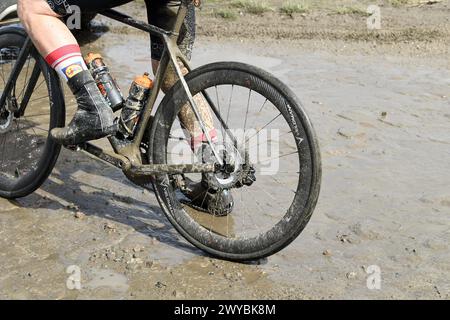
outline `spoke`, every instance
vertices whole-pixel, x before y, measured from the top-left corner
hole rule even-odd
[[[247,123],[248,116],[250,104],[251,97],[252,91],[250,88],[249,93],[247,105],[245,118],[244,123],[243,138],[243,142],[245,139],[245,135]]]
[[[231,93],[230,94],[230,98],[229,105],[227,113],[227,117],[226,124],[228,128],[229,119],[230,115],[231,107],[232,98],[234,90],[234,85],[232,85]]]
[[[259,111],[260,114],[268,101],[267,97],[263,104],[260,110]]]
[[[273,199],[273,203],[279,205],[285,204],[283,203],[285,202],[280,202],[280,199],[275,198],[274,196],[269,193],[269,192],[258,185],[254,185],[255,187],[264,193],[269,197],[272,199]]]
[[[37,91],[40,87],[45,81],[45,77],[40,83],[40,84],[36,86],[34,91]]]
[[[212,233],[213,229],[213,222],[215,219],[211,219],[211,221],[209,229],[210,234]],[[205,197],[202,202],[201,207],[203,207],[203,202],[205,201],[207,193],[205,193]],[[218,217],[217,216],[215,213],[213,214],[214,218]],[[209,189],[208,190],[209,192]]]
[[[34,128],[48,133],[49,131],[50,130],[46,129],[40,127],[36,127]]]
[[[261,141],[261,142],[256,143],[258,144],[254,144],[250,146],[249,146],[248,150],[252,150],[252,148],[258,147],[265,141]],[[279,139],[293,132],[291,131],[288,132],[283,134],[279,136]]]
[[[45,98],[48,98],[48,96],[41,96],[43,97],[36,98],[28,102],[30,103],[36,101],[41,100]]]
[[[221,110],[219,97],[217,85],[215,86],[216,98],[216,99],[219,111],[220,115],[221,114]]]
[[[262,161],[257,163],[258,164],[260,164],[275,160],[283,158],[291,155],[298,154],[298,151],[294,151],[294,152],[287,154],[281,155],[281,156],[268,159]]]
[[[36,126],[34,128],[32,124],[31,124],[27,126],[22,126],[22,131],[23,129],[27,130],[31,128],[32,130],[33,128],[36,129],[47,132],[50,130],[46,129]],[[24,115],[24,119],[26,119],[28,121],[26,117]]]
[[[267,196],[276,201],[278,201],[278,199],[277,199],[271,194],[267,191],[259,186],[258,184],[254,184],[254,186],[258,188],[260,190],[264,192]]]
[[[37,127],[31,127],[33,131],[35,130],[39,130],[45,132],[47,132],[48,134],[49,130],[50,129],[46,129],[39,127],[35,126]],[[36,135],[38,135],[37,133]]]
[[[18,96],[18,98],[20,98],[21,100],[23,93],[24,95],[25,89],[27,86],[29,82],[28,76],[29,72],[29,67],[31,59],[28,59],[26,72],[25,77],[25,79],[23,88]],[[27,80],[28,78],[28,82]]]
[[[245,141],[244,145],[252,138],[257,135],[268,126],[279,118],[282,114],[281,111],[279,114],[270,121],[263,127],[260,129],[253,135],[247,139]]]
[[[255,200],[255,202],[254,202],[258,207],[261,213],[263,214],[267,211],[266,210],[265,211],[259,201]]]
[[[280,134],[280,138],[285,136],[286,135],[293,133],[292,132],[292,130],[290,130],[290,131],[281,135]]]
[[[205,193],[204,195],[201,203],[200,206],[202,208],[205,201],[208,193],[211,188],[208,188]],[[208,229],[210,234],[212,234],[213,224],[213,220],[215,219],[211,219],[211,222],[209,228],[206,229]],[[201,196],[201,193],[200,195],[191,200],[191,204],[193,202]],[[215,213],[214,216],[215,217],[216,217]]]
[[[29,121],[25,115],[24,114],[24,118],[25,120],[30,122],[30,125],[31,128],[35,136],[39,136],[38,135],[35,130],[33,126],[31,121]]]
[[[220,102],[219,97],[217,85],[215,86],[216,98],[216,99],[218,107],[218,109],[220,117],[222,117]],[[222,136],[222,137],[223,142],[222,140],[223,144],[225,140],[225,129],[222,124],[221,126]]]
[[[193,202],[201,197],[201,194],[192,199],[191,200],[190,202],[192,203]],[[201,205],[203,205],[206,198],[207,193],[205,193],[205,195],[202,201]],[[212,188],[208,188],[207,191],[208,191]]]
[[[35,117],[45,116],[49,116],[49,114],[45,112],[46,113],[44,113],[28,114],[27,116],[32,118]]]
[[[278,184],[284,186],[282,185],[287,185],[284,183],[282,183],[273,176],[268,176],[269,178],[273,180]],[[296,193],[296,191],[289,188],[287,189],[290,189],[291,192]]]
[[[14,141],[14,154],[13,159],[17,159],[17,152],[16,154],[17,146],[17,140],[19,139],[13,137]],[[16,121],[17,124],[16,129],[17,127],[17,132],[19,132],[20,118]],[[16,170],[14,170],[15,173],[17,169],[16,167]],[[18,179],[18,176],[17,177]]]

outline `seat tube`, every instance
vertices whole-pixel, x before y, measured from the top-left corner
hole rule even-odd
[[[189,4],[193,1],[187,0],[181,0],[181,4],[179,7],[177,16],[176,21],[174,25],[172,30],[174,34],[174,37],[178,37],[188,12],[188,8]]]

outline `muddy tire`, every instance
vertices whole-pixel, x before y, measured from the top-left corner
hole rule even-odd
[[[300,103],[293,92],[285,85],[268,73],[258,68],[241,63],[226,62],[207,65],[191,72],[187,75],[186,79],[193,96],[208,89],[225,84],[250,88],[272,102],[283,117],[298,142],[295,147],[297,151],[300,165],[296,187],[291,205],[287,204],[287,210],[280,212],[281,219],[275,224],[271,224],[268,230],[256,236],[230,238],[211,231],[196,222],[177,198],[177,191],[169,175],[158,175],[154,177],[154,188],[161,207],[172,224],[187,240],[197,247],[213,255],[224,259],[236,261],[245,261],[263,258],[271,255],[283,249],[295,239],[302,232],[309,221],[316,205],[319,194],[321,178],[321,164],[318,144],[314,130]],[[170,138],[170,133],[181,107],[188,101],[179,81],[165,97],[155,115],[149,135],[149,155],[153,155],[149,161],[156,164],[167,164],[168,142]]]
[[[65,122],[65,111],[64,98],[59,78],[53,69],[49,68],[43,58],[33,48],[30,59],[33,60],[39,68],[41,72],[38,85],[34,91],[42,94],[48,103],[45,105],[41,102],[34,102],[43,98],[40,96],[32,95],[29,104],[25,110],[24,117],[28,117],[30,124],[39,121],[35,119],[44,119],[39,124],[39,129],[33,127],[32,131],[45,130],[39,136],[42,142],[39,142],[39,152],[31,152],[26,155],[32,159],[25,159],[19,155],[17,157],[17,163],[21,162],[32,161],[31,169],[23,172],[23,175],[19,175],[15,177],[6,174],[8,167],[2,162],[2,168],[0,174],[0,197],[11,199],[27,196],[41,186],[43,182],[47,179],[53,168],[58,158],[60,152],[61,146],[53,141],[50,137],[49,133],[52,128],[59,127],[63,127]],[[0,29],[0,51],[21,48],[26,38],[26,34],[21,28],[11,27]],[[9,140],[14,140],[14,128],[9,132],[0,132],[0,143],[3,143],[2,150],[8,149]],[[36,103],[40,103],[38,115],[28,113]],[[4,81],[0,79],[0,94],[5,86]],[[7,156],[4,151],[0,156],[1,162]],[[8,155],[12,164],[14,159],[11,155]],[[19,124],[17,124],[17,134],[19,134]],[[28,74],[22,79],[29,79]],[[2,66],[6,68],[5,59]],[[23,120],[21,125],[25,127],[23,122],[28,120]],[[9,77],[6,71],[4,76]],[[26,73],[23,70],[21,76]],[[13,121],[19,120],[14,117]],[[14,61],[12,57],[10,61]],[[13,66],[13,62],[9,63]]]

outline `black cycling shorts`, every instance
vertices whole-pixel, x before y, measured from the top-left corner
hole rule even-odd
[[[176,20],[176,16],[180,5],[180,1],[172,0],[145,0],[148,20],[149,23],[164,29],[168,30],[172,28]],[[70,14],[70,5],[77,5],[81,10],[81,12],[95,12],[119,6],[134,1],[132,0],[46,0],[54,12],[62,16]],[[194,5],[190,5],[185,21],[178,40],[178,44],[182,52],[190,59],[195,39],[195,9]],[[159,37],[151,35],[151,48],[152,58],[156,60],[160,60],[164,49],[164,45],[162,41]]]

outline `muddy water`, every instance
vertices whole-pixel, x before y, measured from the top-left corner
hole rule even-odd
[[[165,298],[366,298],[450,298],[450,228],[449,224],[450,202],[448,159],[450,155],[450,74],[447,61],[433,61],[397,56],[352,55],[338,56],[325,51],[309,52],[296,47],[201,40],[197,43],[194,65],[221,60],[236,60],[255,64],[277,75],[298,94],[316,127],[322,148],[324,173],[322,193],[316,212],[304,233],[283,252],[262,261],[245,265],[211,259],[179,237],[163,216],[153,195],[132,185],[116,170],[80,154],[63,151],[51,178],[34,194],[14,202],[0,200],[0,298]],[[98,41],[86,46],[85,50],[98,50],[103,53],[124,89],[135,75],[149,69],[146,37],[107,34]],[[381,290],[368,290],[366,270],[373,265],[380,267]],[[77,266],[80,272],[81,290],[68,290],[68,266]]]

